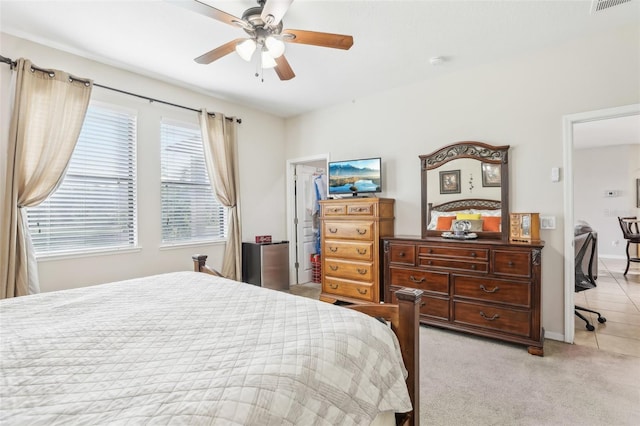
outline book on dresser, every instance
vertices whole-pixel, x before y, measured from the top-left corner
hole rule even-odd
[[[320,200],[322,284],[321,300],[332,303],[340,302],[347,303],[379,303],[382,299],[382,261],[381,238],[394,236],[394,200],[386,198],[352,198]]]
[[[396,303],[394,293],[401,288],[416,288],[424,291],[420,309],[420,323],[426,324],[519,344],[526,345],[530,354],[543,356],[544,330],[541,325],[541,252],[545,242],[514,243],[503,240],[490,240],[454,241],[436,237],[418,238],[383,238],[384,262],[384,302]]]

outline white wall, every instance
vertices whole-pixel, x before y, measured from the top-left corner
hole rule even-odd
[[[513,212],[536,212],[557,217],[557,229],[540,232],[546,243],[543,253],[543,324],[548,334],[560,339],[564,333],[563,266],[563,184],[550,182],[550,169],[563,165],[562,115],[636,103],[640,101],[639,29],[634,26],[619,29],[591,39],[582,39],[534,53],[468,70],[454,71],[439,78],[395,89],[293,118],[286,121],[287,157],[292,158],[328,151],[332,158],[382,157],[385,171],[384,196],[396,198],[395,233],[402,235],[420,235],[420,166],[418,155],[427,154],[443,146],[457,141],[474,140],[497,145],[510,145],[510,207]]]
[[[96,83],[194,108],[205,108],[243,119],[238,131],[243,239],[248,241],[254,234],[271,234],[278,239],[285,239],[284,120],[268,114],[220,100],[197,92],[169,84],[0,33],[2,55],[15,59],[24,56],[40,67],[60,69],[81,77],[93,79]],[[171,271],[192,269],[191,255],[197,253],[209,254],[209,264],[217,268],[221,267],[224,243],[160,250],[160,177],[159,124],[162,116],[197,123],[196,113],[121,94],[95,87],[92,94],[92,99],[120,105],[138,110],[138,200],[139,250],[134,252],[39,261],[39,272],[42,292],[105,282]],[[4,125],[8,109],[8,100],[3,89],[1,116],[3,142],[9,127]],[[8,66],[2,65],[2,88],[5,88]],[[6,143],[0,151],[6,153]]]
[[[609,257],[626,258],[626,242],[623,238],[617,216],[639,216],[640,209],[636,208],[636,195],[635,180],[640,177],[640,145],[621,145],[574,150],[574,218],[585,220],[598,234],[598,257]],[[605,192],[610,190],[617,192],[616,196],[612,197],[605,196]]]

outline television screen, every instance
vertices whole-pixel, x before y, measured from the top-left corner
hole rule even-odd
[[[340,161],[330,162],[328,175],[329,183],[329,195],[368,193],[381,192],[381,158],[364,159]]]

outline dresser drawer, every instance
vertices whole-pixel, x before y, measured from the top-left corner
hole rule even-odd
[[[331,240],[325,241],[325,257],[336,257],[364,261],[373,261],[373,242],[354,242]]]
[[[358,282],[325,276],[322,286],[323,293],[331,294],[359,299],[367,301],[373,301],[374,297],[373,287],[373,283],[369,282]]]
[[[324,274],[327,276],[342,278],[353,279],[360,281],[371,281],[373,278],[373,262],[355,262],[330,258],[325,258],[324,263]]]
[[[419,256],[456,258],[470,260],[487,261],[489,257],[489,250],[482,248],[452,247],[421,245],[419,248]]]
[[[324,239],[345,239],[367,241],[373,241],[374,227],[374,221],[324,221],[323,225]]]
[[[347,207],[346,203],[344,204],[332,203],[329,205],[322,205],[322,217],[331,216],[341,216],[347,214]]]
[[[458,260],[442,258],[421,258],[419,260],[419,266],[438,268],[443,268],[461,271],[471,271],[484,273],[488,272],[488,262],[481,262]]]
[[[531,276],[532,265],[531,254],[529,251],[513,251],[493,250],[493,272],[497,275],[503,275],[530,278]]]
[[[373,216],[375,207],[373,203],[359,203],[355,204],[347,203],[347,215],[364,216]]]
[[[450,315],[449,310],[450,303],[448,298],[444,297],[433,297],[423,294],[421,298],[420,315],[443,321],[447,321]],[[394,293],[404,287],[393,286],[390,288],[391,294],[391,300],[387,303],[397,304],[398,301]]]
[[[453,293],[455,297],[463,297],[473,299],[510,304],[525,307],[531,307],[531,287],[529,282],[518,282],[503,280],[454,275],[452,278],[453,284]]]
[[[471,325],[502,332],[509,333],[526,337],[530,337],[531,319],[531,315],[530,311],[522,310],[515,310],[488,305],[454,301],[453,321],[458,324]]]
[[[415,266],[416,256],[416,249],[415,245],[406,244],[402,244],[390,243],[389,246],[389,259],[390,263],[406,265],[411,266]]]
[[[431,292],[441,293],[447,295],[449,294],[449,274],[444,272],[434,272],[416,269],[406,269],[391,267],[390,270],[390,284],[394,286],[415,288]]]
[[[324,204],[322,212],[323,216],[342,216],[346,215],[361,216],[374,216],[375,210],[375,204],[371,202],[350,203],[345,201],[344,203],[332,203],[328,205]]]

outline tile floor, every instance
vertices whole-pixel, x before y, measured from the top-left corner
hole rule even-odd
[[[574,344],[595,347],[601,350],[640,357],[640,263],[632,263],[626,276],[622,275],[626,265],[626,259],[605,259],[599,258],[597,288],[586,290],[575,294],[575,304],[583,306],[600,312],[607,321],[601,325],[597,320],[597,315],[586,312],[582,312],[591,322],[595,327],[595,331],[587,331],[584,321],[575,316],[575,329]]]

